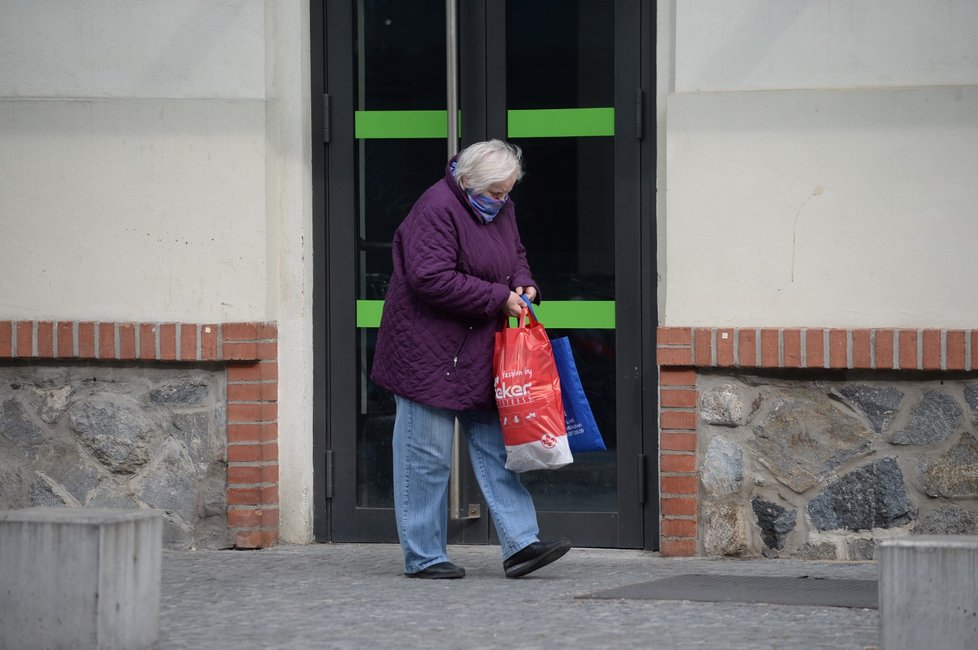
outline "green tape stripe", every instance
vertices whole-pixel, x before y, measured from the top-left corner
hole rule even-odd
[[[614,136],[614,108],[577,108],[567,109],[508,110],[508,137],[513,138],[574,137]]]
[[[578,108],[571,109],[508,110],[508,138],[614,136],[614,108]],[[360,139],[447,139],[447,110],[413,110],[409,111],[355,111],[355,138]]]
[[[538,318],[548,329],[615,329],[615,301],[546,301],[540,306],[535,308]],[[356,305],[356,325],[360,328],[379,328],[384,301],[378,300],[357,300]]]
[[[404,111],[355,111],[355,138],[360,139],[413,139],[426,138],[443,139],[447,138],[447,110],[406,110]]]

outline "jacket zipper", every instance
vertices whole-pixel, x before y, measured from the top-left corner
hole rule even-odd
[[[452,366],[452,370],[448,374],[452,374],[456,370],[458,361],[465,344],[472,329],[472,326],[469,326],[465,333],[464,337],[453,358]]]

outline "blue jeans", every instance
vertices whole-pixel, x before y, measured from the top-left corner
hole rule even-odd
[[[504,560],[538,539],[538,526],[532,498],[515,473],[505,468],[506,454],[499,421],[496,412],[454,411],[426,406],[396,395],[396,413],[393,438],[394,496],[398,534],[405,559],[405,572],[414,573],[434,564],[447,561],[448,492],[455,418],[459,420],[462,434],[466,436],[472,465],[491,514],[500,540]]]

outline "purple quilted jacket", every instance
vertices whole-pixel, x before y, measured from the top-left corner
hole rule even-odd
[[[513,202],[509,200],[494,220],[485,224],[467,201],[466,195],[451,175],[448,165],[445,176],[422,194],[396,232],[393,241],[393,267],[377,341],[371,376],[377,384],[396,394],[422,404],[454,410],[495,410],[492,388],[492,364],[494,333],[503,327],[502,311],[511,290],[518,286],[534,286],[515,220]]]

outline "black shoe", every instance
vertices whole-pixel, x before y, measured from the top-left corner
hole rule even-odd
[[[519,578],[547,565],[557,560],[571,549],[571,543],[565,539],[548,542],[534,542],[519,551],[504,561],[504,569],[507,578]]]
[[[429,566],[421,571],[413,573],[406,573],[405,575],[410,578],[431,579],[457,579],[462,578],[466,575],[464,568],[459,567],[452,563],[446,561]]]

